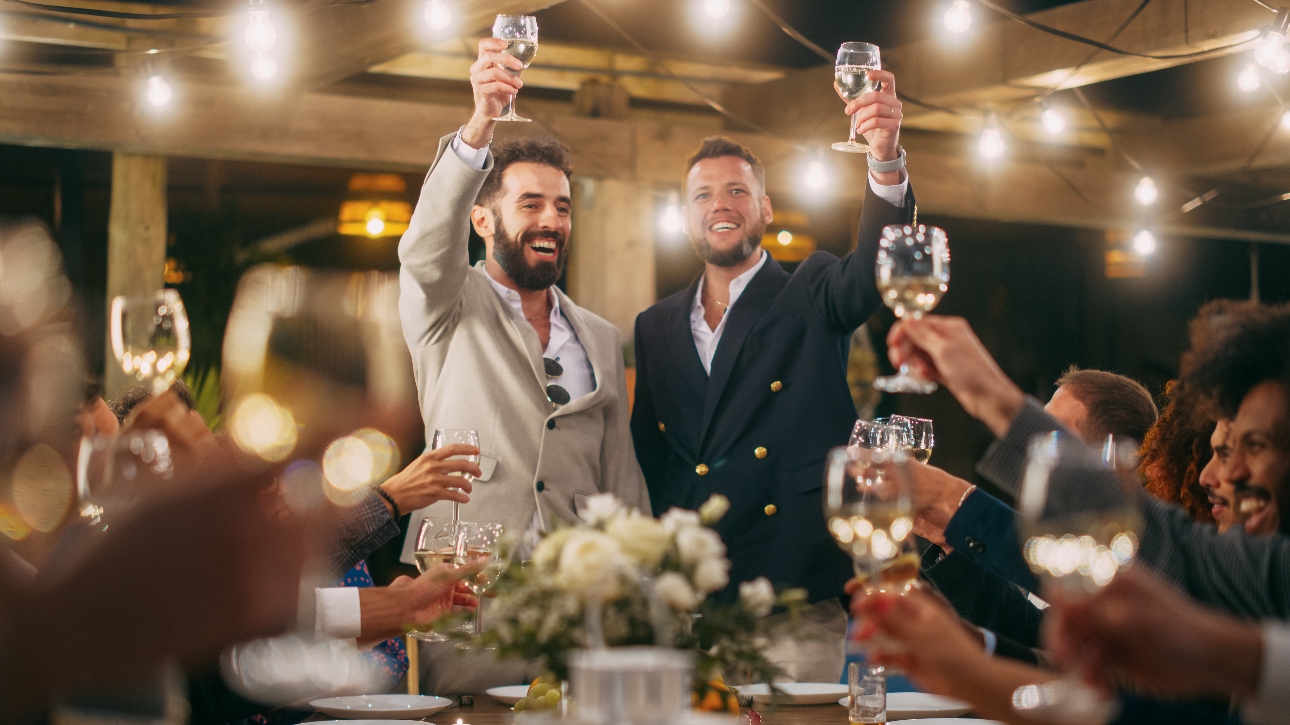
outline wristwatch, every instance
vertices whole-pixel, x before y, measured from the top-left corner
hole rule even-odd
[[[874,158],[871,153],[867,155],[868,166],[870,170],[880,173],[890,172],[899,170],[905,167],[906,163],[906,155],[905,150],[901,147],[897,158],[889,161],[879,161]]]

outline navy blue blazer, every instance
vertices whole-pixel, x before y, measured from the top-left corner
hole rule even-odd
[[[846,378],[849,335],[882,304],[873,278],[877,245],[883,226],[912,221],[914,196],[909,190],[903,209],[880,199],[868,185],[856,251],[840,259],[822,251],[810,255],[791,276],[769,258],[732,306],[708,376],[702,366],[690,327],[690,313],[699,280],[639,314],[635,327],[636,386],[631,425],[636,453],[646,479],[655,516],[672,507],[695,509],[715,492],[729,497],[732,507],[715,528],[725,541],[732,564],[731,587],[763,575],[777,585],[807,588],[812,602],[838,596],[853,567],[826,531],[822,508],[823,461],[830,447],[845,445],[856,417]]]

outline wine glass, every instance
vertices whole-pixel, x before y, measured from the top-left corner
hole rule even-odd
[[[113,353],[125,374],[139,383],[151,383],[154,396],[165,392],[182,372],[189,360],[191,344],[188,318],[180,294],[174,289],[163,289],[151,294],[130,296],[118,296],[113,299],[110,312],[110,336]]]
[[[423,573],[440,564],[452,564],[455,553],[453,544],[447,537],[439,538],[433,520],[428,517],[422,520],[417,534],[414,555],[415,564],[419,572]],[[412,636],[423,641],[434,642],[450,641],[448,637],[432,630],[411,632]],[[446,603],[451,603],[451,591],[446,598]]]
[[[92,528],[107,530],[113,517],[119,516],[149,494],[161,490],[174,476],[174,466],[168,438],[161,432],[153,429],[124,430],[116,436],[94,435],[82,438],[77,455],[76,481],[81,517]]]
[[[1039,576],[1045,599],[1068,601],[1084,599],[1109,584],[1120,570],[1130,565],[1137,552],[1141,518],[1137,503],[1136,444],[1128,440],[1110,439],[1099,450],[1088,447],[1083,441],[1067,433],[1055,432],[1036,436],[1029,445],[1026,471],[1018,500],[1019,530],[1024,541],[1023,554],[1032,571]],[[1074,722],[1093,717],[1105,723],[1116,704],[1085,684],[1073,670],[1057,681],[1018,688],[1013,695],[1013,708],[1043,719]]]
[[[433,432],[431,449],[435,450],[451,444],[465,444],[479,448],[479,439],[477,431],[465,429],[437,429]],[[454,501],[453,506],[452,524],[460,523],[460,502]],[[464,456],[455,456],[451,458],[465,459],[474,463],[479,463],[479,454]],[[469,481],[473,481],[473,475],[462,472],[453,472],[447,475],[462,477]]]
[[[457,532],[453,548],[454,553],[453,564],[458,567],[479,563],[484,564],[478,573],[462,580],[476,597],[482,598],[497,580],[505,566],[500,554],[499,545],[503,530],[502,524],[488,523],[460,522],[457,526]],[[482,601],[475,609],[473,623],[473,634],[477,639],[482,633]]]
[[[934,446],[933,420],[927,419],[897,415],[893,415],[890,419],[892,424],[904,427],[908,431],[909,441],[907,451],[911,458],[921,463],[928,463]]]
[[[497,15],[493,28],[493,38],[507,40],[507,46],[504,52],[520,60],[524,68],[528,67],[536,55],[538,48],[538,32],[537,21],[534,16],[520,15]],[[530,122],[532,120],[517,115],[514,110],[515,96],[512,95],[502,116],[492,119],[498,121]],[[508,73],[517,76],[521,73],[504,67]]]
[[[935,308],[948,288],[950,258],[947,235],[941,228],[919,225],[890,225],[885,227],[880,239],[875,271],[877,287],[885,304],[894,311],[897,317],[903,318],[908,315],[916,319]],[[874,387],[888,393],[901,392],[927,394],[937,390],[936,384],[913,375],[906,364],[901,366],[899,373],[893,376],[881,376],[875,379]]]
[[[868,92],[881,90],[881,83],[869,80],[867,72],[881,69],[880,52],[878,46],[863,42],[846,42],[841,45],[838,51],[835,66],[835,88],[839,95],[848,103]],[[866,144],[857,142],[857,122],[856,117],[853,113],[850,117],[850,137],[848,141],[831,144],[834,150],[851,153],[868,153],[869,148]]]
[[[869,591],[906,593],[913,586],[919,572],[919,561],[912,534],[913,516],[909,482],[904,467],[908,459],[904,449],[907,438],[897,426],[859,421],[855,444],[832,450],[827,458],[824,505],[828,528],[838,545],[851,556],[856,576]]]

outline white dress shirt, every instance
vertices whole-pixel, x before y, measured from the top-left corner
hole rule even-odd
[[[1290,625],[1282,622],[1265,622],[1263,626],[1263,641],[1262,662],[1256,694],[1253,699],[1243,705],[1241,712],[1241,719],[1250,725],[1272,725],[1276,723],[1290,723]]]
[[[315,632],[320,637],[330,639],[357,639],[361,632],[361,614],[359,588],[354,587],[315,588],[316,599]]]
[[[705,310],[702,300],[706,277],[701,278],[691,310],[690,321],[694,341],[701,361],[707,374],[711,375],[711,364],[723,333],[729,309],[733,307],[750,281],[766,262],[767,256],[764,250],[759,250],[763,256],[754,266],[731,281],[729,287],[730,298],[715,329],[710,328],[704,318]],[[869,182],[876,195],[897,207],[903,207],[908,186],[908,176],[901,170],[902,181],[895,185],[884,185],[877,183],[872,174],[868,175]],[[461,140],[459,135],[454,144]]]
[[[550,322],[550,338],[543,355],[560,363],[564,370],[561,376],[549,379],[547,384],[555,384],[564,388],[570,395],[570,401],[575,400],[593,391],[595,387],[594,374],[588,357],[570,323],[560,312],[558,296],[548,291],[548,297],[551,301]],[[460,130],[451,143],[451,148],[461,161],[472,168],[483,169],[487,156],[487,146],[477,150],[463,141]],[[524,317],[521,301],[517,292],[499,283],[489,275],[489,279],[496,291],[520,317]]]

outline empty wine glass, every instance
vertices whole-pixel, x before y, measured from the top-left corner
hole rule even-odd
[[[941,228],[919,225],[890,225],[884,228],[879,244],[875,270],[877,287],[885,304],[899,317],[912,316],[915,320],[935,308],[948,288],[950,258],[947,235]],[[885,392],[930,393],[938,389],[936,384],[913,375],[907,365],[902,365],[898,374],[893,376],[881,376],[875,379],[874,387]]]
[[[868,79],[868,71],[881,69],[880,52],[878,46],[863,42],[846,42],[841,45],[838,51],[835,66],[835,90],[848,104],[866,93],[881,90],[881,83]],[[831,144],[834,150],[851,153],[868,153],[869,148],[866,144],[857,142],[857,121],[854,113],[850,117],[850,136],[848,141]]]
[[[538,30],[536,17],[521,15],[497,15],[493,29],[493,37],[508,41],[504,52],[520,60],[524,68],[528,67],[535,57],[538,49]],[[502,116],[492,119],[498,121],[530,122],[532,120],[517,115],[514,110],[515,96],[512,95]],[[518,76],[523,71],[515,71],[504,66],[504,70],[512,75]]]
[[[136,382],[151,384],[154,394],[165,392],[182,372],[189,360],[191,344],[188,318],[180,294],[174,289],[163,289],[151,294],[131,296],[117,296],[112,300],[110,314],[110,336],[113,353],[125,374]]]
[[[1045,598],[1069,601],[1087,597],[1109,584],[1119,571],[1130,565],[1137,552],[1141,518],[1137,502],[1136,442],[1111,439],[1097,451],[1070,434],[1055,432],[1038,436],[1030,442],[1026,469],[1018,501],[1019,529],[1024,541],[1023,554],[1032,571],[1040,577]],[[1013,708],[1042,719],[1066,722],[1108,722],[1116,705],[1083,682],[1074,670],[1056,681],[1018,688],[1013,695]]]

